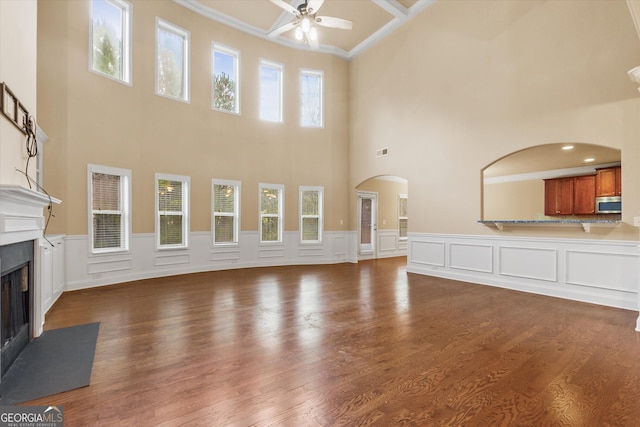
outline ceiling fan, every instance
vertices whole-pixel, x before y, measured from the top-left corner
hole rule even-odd
[[[267,33],[267,37],[274,38],[287,31],[295,29],[295,38],[301,41],[305,40],[313,50],[319,48],[318,35],[316,25],[331,28],[335,28],[349,30],[353,28],[353,22],[345,19],[327,16],[317,16],[317,12],[323,4],[325,0],[306,0],[295,8],[285,0],[269,0],[274,4],[291,13],[294,15],[294,19],[290,22],[279,27]]]

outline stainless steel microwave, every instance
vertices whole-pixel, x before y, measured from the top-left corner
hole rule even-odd
[[[596,197],[596,214],[610,214],[621,213],[621,196],[609,196],[605,197]]]

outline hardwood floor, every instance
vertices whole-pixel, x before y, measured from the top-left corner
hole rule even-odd
[[[141,281],[63,294],[46,317],[46,329],[100,321],[100,330],[90,386],[33,401],[29,405],[64,405],[66,426],[110,425],[137,426],[362,426],[366,425],[453,426],[635,426],[640,424],[640,334],[633,330],[639,313],[407,273],[404,257],[351,264],[262,268],[193,274]]]

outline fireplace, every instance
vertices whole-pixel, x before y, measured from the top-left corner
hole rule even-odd
[[[0,347],[0,358],[1,376],[5,374],[32,337],[30,325],[32,321],[33,304],[34,250],[34,240],[0,246],[0,328],[1,334]]]
[[[42,334],[44,319],[44,311],[42,301],[42,260],[38,250],[42,239],[45,220],[42,210],[53,203],[58,204],[60,201],[47,195],[21,186],[0,184],[0,317],[1,343],[0,371],[3,375],[29,340]]]

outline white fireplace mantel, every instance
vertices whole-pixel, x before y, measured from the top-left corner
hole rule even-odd
[[[42,193],[17,185],[0,185],[0,246],[24,241],[38,239],[42,237],[42,233],[45,223],[45,218],[43,213],[43,209],[50,204],[58,204],[62,201]]]

